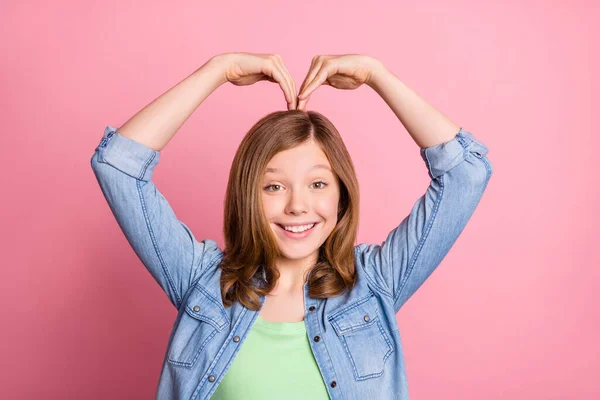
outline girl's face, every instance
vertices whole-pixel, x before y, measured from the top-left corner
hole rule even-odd
[[[265,215],[275,236],[282,254],[288,261],[295,260],[303,264],[304,262],[312,264],[317,261],[319,249],[332,231],[337,222],[339,195],[339,187],[336,175],[332,171],[326,156],[317,143],[312,139],[296,147],[276,154],[269,162],[262,180],[261,192]],[[303,232],[296,233],[285,230],[284,225],[289,228],[293,225],[292,229]]]

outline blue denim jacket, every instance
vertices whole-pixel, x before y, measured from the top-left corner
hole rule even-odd
[[[420,151],[432,181],[426,191],[416,202],[409,213],[381,244],[360,244],[354,247],[358,283],[351,293],[328,299],[310,299],[306,283],[304,288],[305,324],[314,356],[332,399],[409,399],[401,338],[395,314],[439,265],[462,231],[478,204],[492,173],[492,166],[486,155],[489,149],[461,127],[454,139]],[[215,241],[208,239],[198,241],[187,226],[179,220],[168,202],[151,180],[161,153],[121,135],[109,124],[91,159],[91,166],[111,210],[133,250],[178,311],[168,343],[156,394],[156,399],[209,399],[224,376],[260,312],[249,310],[238,302],[225,309],[221,300],[219,263],[224,254]]]

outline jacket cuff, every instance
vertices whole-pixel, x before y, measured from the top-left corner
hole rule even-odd
[[[109,164],[121,171],[137,179],[144,181],[148,181],[152,179],[153,172],[160,159],[160,152],[150,148],[140,143],[119,134],[116,127],[108,125],[105,129],[102,139],[96,149],[98,151],[99,161]]]
[[[420,149],[420,153],[428,169],[430,178],[434,179],[442,175],[450,170],[466,159],[470,151],[480,158],[484,157],[488,153],[488,148],[474,137],[471,133],[465,130],[461,127],[455,138],[447,142],[426,148]]]

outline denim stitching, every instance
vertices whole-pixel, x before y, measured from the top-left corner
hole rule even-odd
[[[225,323],[230,323],[230,321],[225,310],[220,307],[220,301],[211,294],[201,285],[196,285],[198,286],[193,287],[197,289],[207,297],[214,303],[215,303],[215,307],[218,307],[221,315],[225,318]],[[219,330],[221,330],[224,328],[221,326],[219,326]],[[217,321],[214,322],[218,325]]]
[[[356,367],[356,363],[353,357],[345,335],[340,338],[345,349],[346,353],[350,360],[355,375],[355,379],[359,381],[381,376],[385,371],[385,363],[387,359],[393,352],[393,345],[392,347],[390,341],[385,332],[379,319],[379,317],[376,317],[372,320],[376,323],[370,325],[371,328],[377,326],[381,335],[387,344],[387,351],[383,358],[383,367],[382,371],[368,374],[364,375],[360,375]]]
[[[377,292],[381,292],[383,293],[391,299],[393,299],[393,297],[392,293],[388,292],[388,290],[378,285],[371,277],[364,266],[364,263],[361,263],[360,267],[364,270],[364,274],[366,278],[376,290]],[[355,257],[356,259],[356,254]]]
[[[394,351],[394,349],[392,343],[379,318],[377,316],[377,324],[381,333],[388,345],[388,351],[385,355],[383,360],[384,364],[384,370],[385,368],[385,363],[387,359]]]
[[[461,129],[457,135],[456,137],[458,142],[460,143],[463,148],[467,148],[469,145],[469,144],[473,143],[473,140],[463,133],[464,131],[462,128]]]
[[[151,157],[148,158],[142,168],[140,172],[140,175],[138,179],[142,179],[144,176],[146,171],[152,160],[156,157],[156,153],[153,152]]]
[[[191,287],[196,286],[197,281],[198,283],[199,281],[201,276],[199,275],[197,279],[192,282],[191,281],[191,276],[193,275],[194,271],[194,262],[196,254],[196,245],[192,237],[190,237],[192,242],[192,256],[190,266],[190,277],[188,277],[188,283],[189,281],[188,287],[188,291]],[[203,260],[201,258],[200,263],[200,269],[202,266],[202,262]]]
[[[336,318],[341,314],[346,312],[347,311],[357,307],[369,301],[374,295],[373,293],[369,293],[368,295],[355,301],[354,303],[339,310],[335,311],[335,313],[331,314],[328,316],[328,320],[330,321]]]
[[[331,354],[330,354],[327,346],[322,346],[327,354],[328,358],[330,361],[332,360]],[[335,370],[335,363],[331,361],[331,369],[333,370],[333,377],[338,376]],[[331,394],[330,385],[326,385],[327,390],[330,397],[331,398],[335,397]],[[317,364],[319,368],[322,375],[324,375],[324,374],[323,370],[317,360]],[[318,357],[314,357],[315,361],[316,361]]]
[[[207,315],[206,316],[212,323],[196,317],[196,315],[188,315],[189,317],[200,321],[200,323],[206,323],[212,326],[215,330],[199,347],[199,349],[195,350],[195,355],[192,361],[188,362],[179,361],[169,357],[168,361],[176,365],[181,365],[186,367],[190,367],[194,365],[201,351],[206,345],[217,333],[217,331],[222,331],[225,326],[229,323],[229,319],[223,310],[219,309],[219,314],[224,320],[223,324]],[[199,293],[207,298],[210,302],[214,304],[214,307],[219,307],[218,300],[208,292],[205,288],[200,285],[195,285],[191,290],[197,289]],[[187,312],[187,304],[184,312]],[[189,302],[189,295],[188,300]]]
[[[437,199],[434,207],[433,214],[428,222],[426,227],[426,231],[419,243],[419,246],[415,252],[409,265],[409,267],[405,277],[394,299],[394,303],[396,302],[403,290],[405,285],[409,278],[412,272],[417,259],[424,244],[429,235],[431,228],[439,210],[439,206],[443,198],[444,190],[444,174],[439,177],[441,187],[440,192]]]
[[[344,335],[347,333],[358,331],[363,329],[372,325],[374,325],[375,317],[376,319],[379,315],[380,314],[376,311],[374,314],[373,319],[368,322],[356,324],[348,328],[342,328],[340,327],[338,322],[334,320],[330,320],[331,323],[338,327],[338,328],[342,333],[339,334]]]
[[[482,156],[483,157],[478,157],[480,161],[484,164],[485,167],[487,172],[487,176],[486,177],[488,181],[491,176],[492,172],[492,168],[489,164],[488,160],[484,159],[486,158]],[[486,185],[487,187],[487,182]],[[485,185],[484,188],[485,190]]]
[[[189,362],[185,362],[176,360],[169,357],[168,356],[167,361],[171,364],[178,365],[189,369],[195,364],[201,352],[208,343],[217,333],[217,329],[213,327],[214,332],[207,337],[200,345],[198,349],[194,351],[195,353],[194,358]],[[207,323],[202,321],[199,323]]]
[[[161,253],[156,242],[155,236],[149,221],[149,217],[147,212],[147,208],[143,197],[141,189],[140,180],[136,180],[136,187],[137,187],[140,200],[146,225],[152,241],[153,245],[159,259],[161,266],[170,286],[173,291],[175,297],[176,305],[177,310],[181,307],[181,299],[179,294],[176,289],[173,281],[166,266]]]
[[[199,272],[200,272],[199,276],[192,282],[191,282],[189,287],[194,286],[198,283],[202,276],[201,277],[202,272],[207,271],[205,270],[210,270],[216,263],[221,261],[219,255],[217,254],[210,259],[206,267],[202,267],[203,259],[200,263],[200,268]],[[193,246],[192,264],[191,266],[193,269],[193,265],[194,259],[196,252],[195,246]]]
[[[387,343],[389,348],[390,348],[390,352],[388,353],[384,359],[384,360],[388,358],[389,354],[394,350],[390,339],[388,336],[386,331],[383,327],[379,318],[377,316],[378,322],[378,324],[380,331],[382,334]]]
[[[435,177],[433,174],[432,168],[431,167],[431,163],[429,159],[427,150],[425,150],[424,153],[427,166],[429,176],[431,179],[435,179]]]
[[[195,400],[203,386],[208,382],[208,377],[213,373],[216,366],[219,362],[222,354],[227,346],[228,345],[235,342],[229,339],[236,330],[248,311],[247,307],[243,307],[241,312],[235,324],[231,329],[231,331],[224,344],[222,345],[209,368],[194,391],[190,400]],[[232,364],[232,361],[240,350],[242,344],[245,340],[251,329],[246,329],[245,334],[237,344],[237,347],[228,361],[226,366],[220,375],[219,379],[213,382],[213,387],[208,394],[211,395],[228,371]],[[253,322],[257,319],[258,313],[255,314]]]
[[[210,261],[209,262],[208,266],[201,270],[202,271],[206,270],[207,269],[211,269],[216,263],[221,261],[218,256],[218,254]]]

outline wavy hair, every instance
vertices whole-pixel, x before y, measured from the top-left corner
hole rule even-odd
[[[340,197],[336,226],[320,248],[318,260],[308,273],[309,296],[315,298],[335,297],[354,287],[356,283],[354,251],[359,219],[359,188],[352,160],[338,131],[328,119],[318,112],[297,110],[271,112],[258,121],[248,132],[242,140],[235,155],[230,172],[224,204],[224,256],[221,262],[221,289],[223,304],[228,308],[236,300],[251,310],[258,311],[261,307],[260,298],[273,290],[280,275],[275,265],[275,260],[282,255],[264,213],[261,192],[261,179],[269,161],[279,152],[290,149],[312,139],[319,145],[325,154],[339,183]]]

